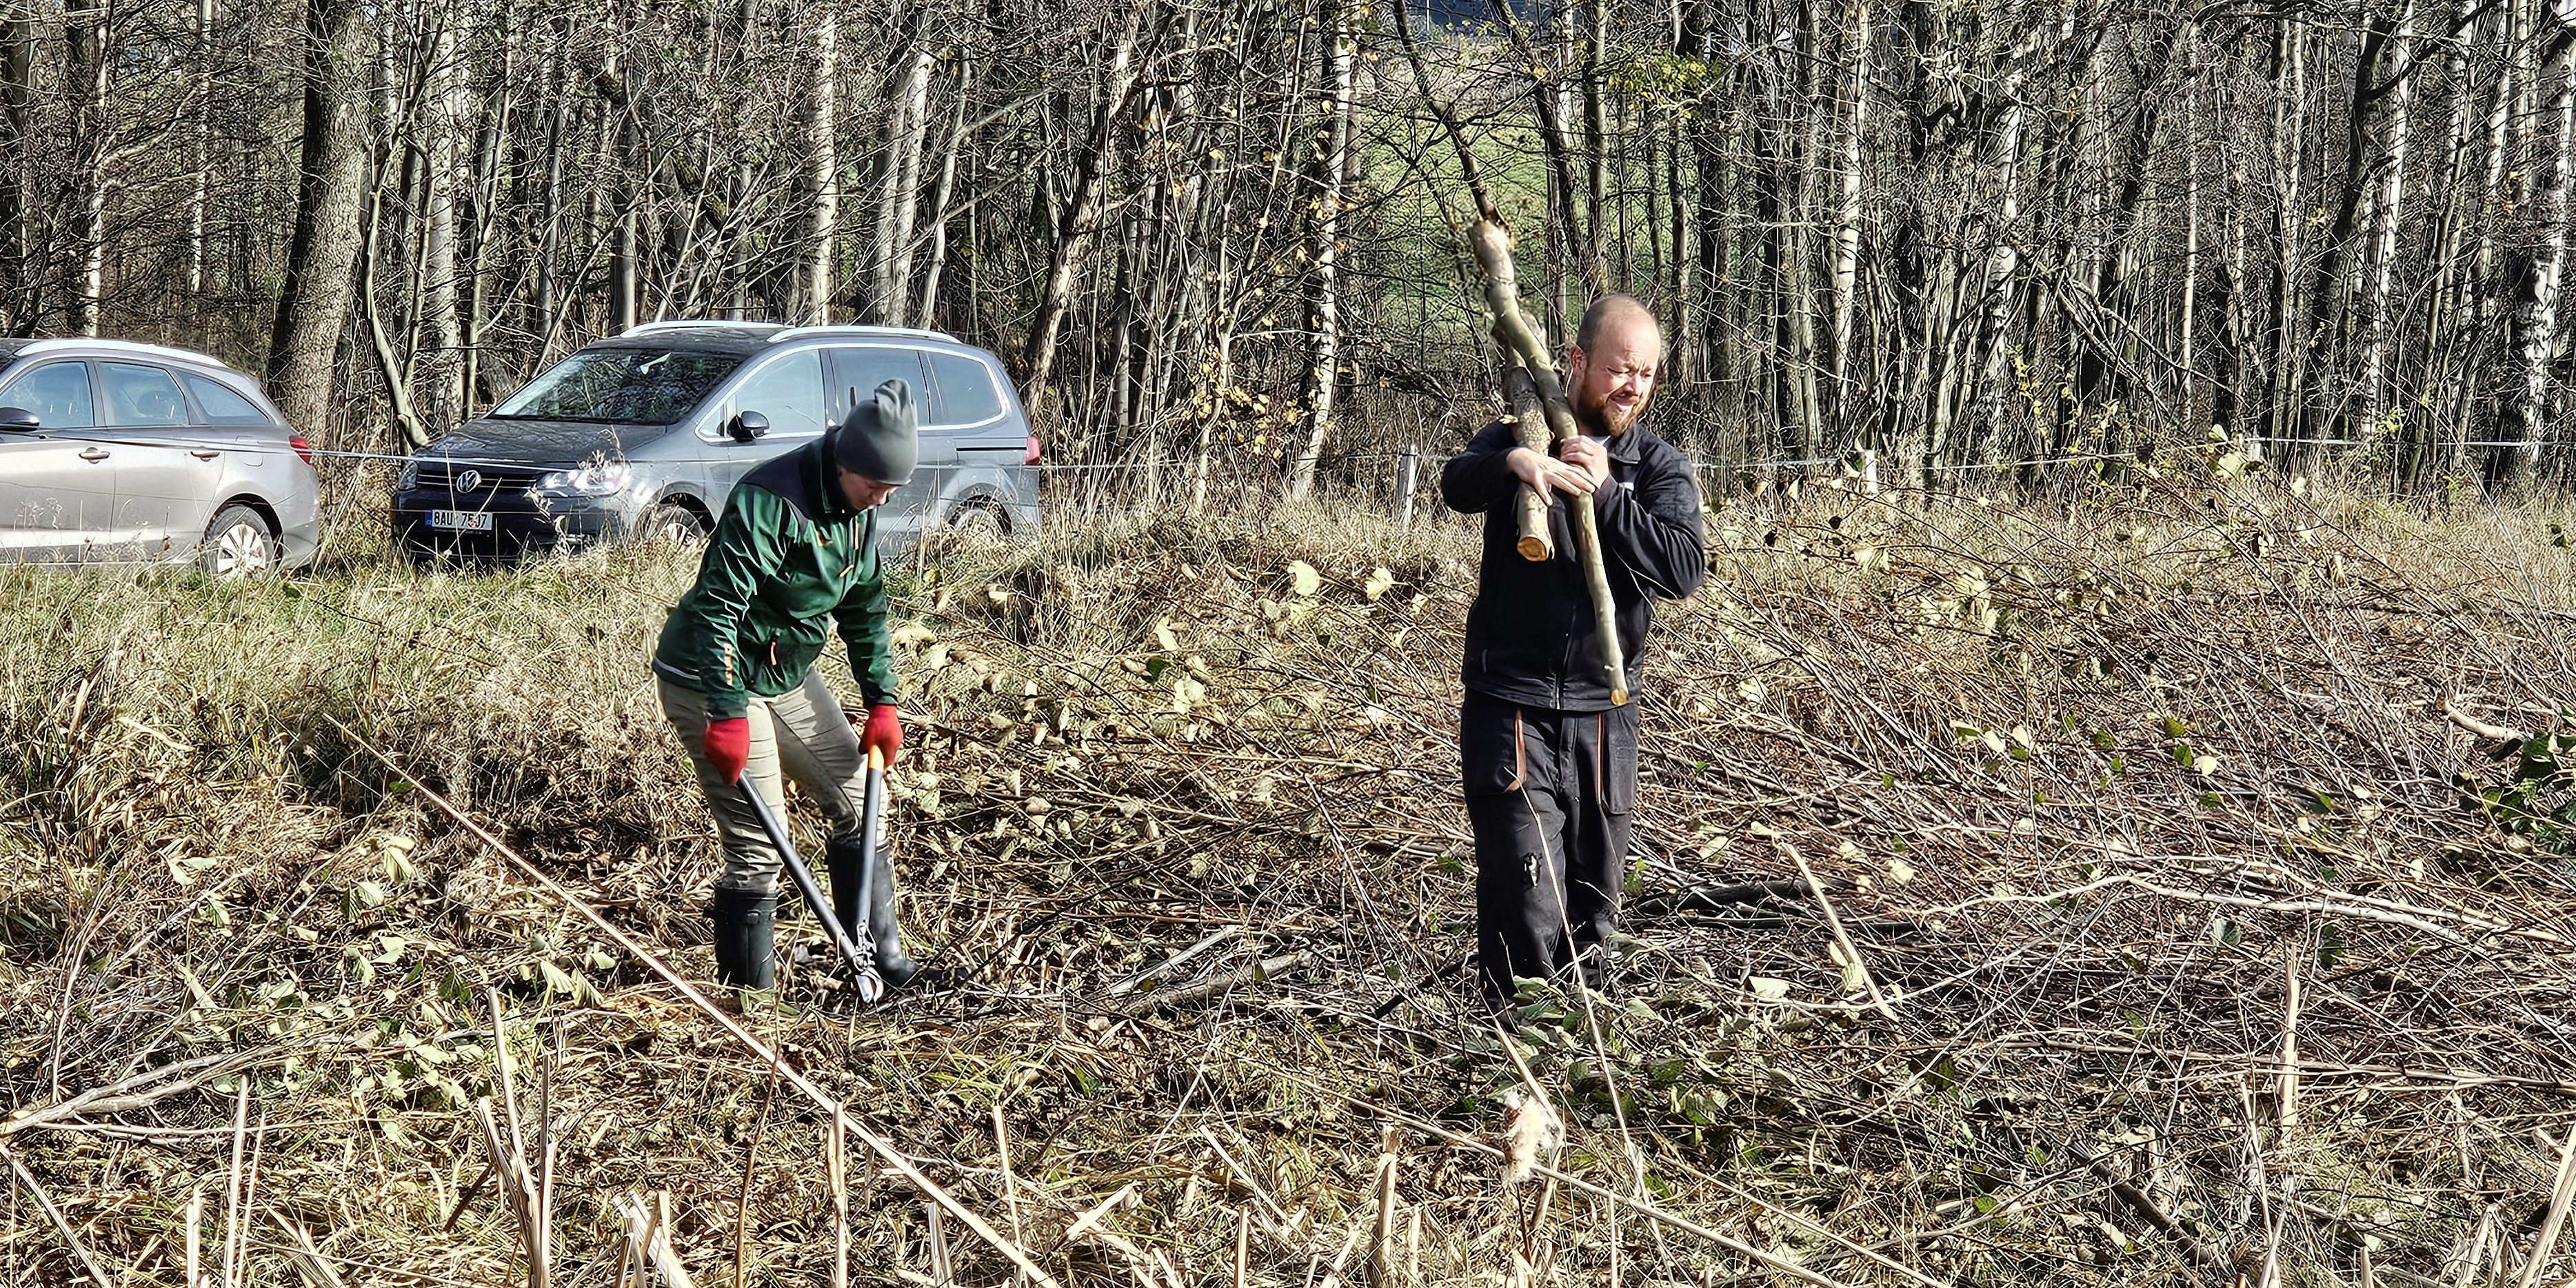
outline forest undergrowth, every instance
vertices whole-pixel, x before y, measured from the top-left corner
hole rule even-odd
[[[651,642],[693,559],[663,545],[496,572],[420,575],[365,552],[289,581],[225,584],[177,572],[0,572],[0,1274],[61,1284],[619,1284],[633,1238],[698,1284],[876,1283],[1253,1284],[2560,1284],[2576,1271],[2562,1228],[2576,1184],[2576,828],[2570,558],[2556,502],[2420,506],[2243,465],[2223,447],[2042,496],[1865,489],[1837,478],[1714,506],[1708,587],[1663,613],[1647,664],[1644,769],[1621,969],[1606,996],[1525,993],[1509,1047],[1472,1001],[1471,862],[1456,793],[1456,658],[1476,553],[1470,523],[1445,514],[1397,532],[1367,502],[1246,518],[1105,517],[1017,545],[919,556],[897,576],[908,738],[893,834],[915,952],[969,969],[967,985],[858,1012],[797,969],[738,1023],[902,1157],[876,1152],[501,846],[706,993],[713,831],[645,669]]]

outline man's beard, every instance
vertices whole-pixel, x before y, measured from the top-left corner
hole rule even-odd
[[[1644,408],[1642,402],[1623,414],[1612,407],[1606,394],[1590,397],[1578,395],[1574,409],[1577,421],[1587,432],[1597,437],[1613,437],[1625,431]]]

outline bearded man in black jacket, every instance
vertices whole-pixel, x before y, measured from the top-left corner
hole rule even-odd
[[[1700,492],[1692,465],[1678,450],[1636,422],[1650,400],[1662,355],[1661,330],[1651,311],[1633,297],[1612,294],[1587,308],[1566,365],[1567,400],[1583,434],[1546,455],[1521,447],[1508,424],[1486,426],[1443,470],[1442,495],[1452,509],[1486,516],[1479,588],[1467,622],[1460,724],[1464,794],[1477,852],[1478,961],[1484,998],[1498,1011],[1511,1005],[1518,977],[1604,983],[1606,940],[1615,927],[1637,787],[1638,704],[1614,705],[1591,602],[1562,496],[1590,495],[1632,696],[1639,692],[1653,598],[1680,599],[1697,589],[1706,571]],[[1514,499],[1524,483],[1549,500],[1552,556],[1535,563],[1519,554]]]

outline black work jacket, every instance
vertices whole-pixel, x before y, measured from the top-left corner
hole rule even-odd
[[[1461,677],[1469,690],[1529,707],[1582,712],[1606,710],[1613,705],[1589,590],[1582,572],[1564,498],[1551,492],[1551,558],[1534,563],[1518,553],[1515,498],[1520,484],[1505,462],[1516,441],[1511,426],[1497,422],[1480,431],[1442,471],[1442,493],[1451,509],[1486,516],[1478,594],[1469,612]],[[1690,462],[1675,448],[1649,431],[1635,426],[1608,441],[1612,480],[1593,494],[1597,526],[1632,698],[1638,691],[1653,598],[1681,599],[1700,586],[1706,571],[1700,491]]]

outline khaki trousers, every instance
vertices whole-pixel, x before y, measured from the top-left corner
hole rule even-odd
[[[720,779],[706,757],[702,741],[707,724],[705,695],[658,676],[660,704],[687,751],[718,827],[725,866],[716,888],[766,896],[778,893],[781,859],[740,790],[745,784],[760,790],[778,818],[786,819],[781,773],[791,777],[831,815],[831,836],[857,840],[864,805],[865,757],[860,739],[831,689],[815,669],[809,669],[798,687],[771,699],[752,698],[746,713],[749,723],[749,758],[742,785]]]

